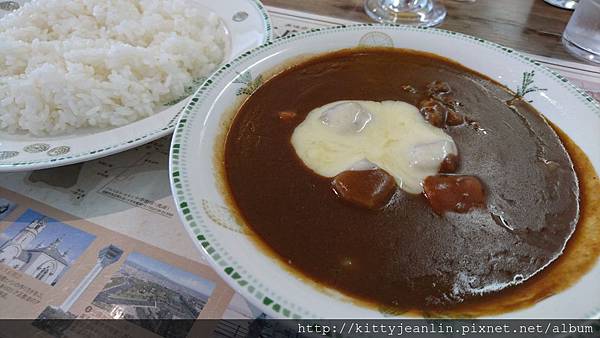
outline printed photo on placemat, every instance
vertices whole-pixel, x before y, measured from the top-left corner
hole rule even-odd
[[[3,243],[0,247],[0,263],[7,265],[47,284],[54,286],[69,268],[74,261],[81,255],[93,240],[95,236],[67,225],[45,216],[30,209],[22,215],[0,235],[0,239]]]

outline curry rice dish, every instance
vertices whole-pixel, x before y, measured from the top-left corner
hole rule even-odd
[[[361,300],[402,310],[446,309],[486,294],[502,293],[507,287],[523,282],[544,268],[561,254],[579,219],[579,185],[570,157],[558,136],[541,115],[523,99],[493,80],[442,57],[409,50],[377,48],[360,48],[321,55],[283,71],[259,87],[240,108],[228,131],[224,151],[224,174],[233,203],[246,224],[284,263],[321,284]],[[422,128],[423,141],[404,138],[414,128]],[[364,156],[360,161],[345,167],[349,162]]]

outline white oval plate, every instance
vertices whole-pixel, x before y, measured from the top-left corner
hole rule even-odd
[[[214,156],[215,143],[223,127],[223,116],[242,98],[260,85],[262,77],[275,67],[306,53],[320,53],[362,45],[382,45],[426,51],[450,58],[470,68],[487,75],[517,92],[526,73],[533,76],[533,85],[547,90],[529,93],[526,97],[536,108],[568,134],[588,155],[596,168],[600,167],[600,106],[587,94],[570,84],[566,79],[511,49],[467,35],[441,30],[396,26],[359,25],[314,31],[278,40],[253,50],[215,73],[196,93],[182,115],[173,138],[170,163],[172,190],[182,219],[195,244],[209,256],[214,267],[233,288],[262,309],[268,315],[279,318],[368,318],[385,316],[375,309],[361,307],[336,293],[324,292],[283,269],[275,259],[267,255],[242,231],[227,207],[216,179],[218,165]],[[600,266],[596,266],[573,287],[532,307],[500,316],[514,318],[587,318],[600,314]]]
[[[72,134],[53,137],[14,136],[4,132],[0,132],[0,172],[23,171],[54,167],[86,161],[120,152],[146,143],[172,133],[181,110],[188,101],[189,97],[151,116],[118,128],[98,130],[90,129],[78,131]],[[260,45],[272,39],[272,28],[269,17],[265,9],[258,0],[233,0],[223,1],[201,0],[189,0],[200,6],[206,7],[218,15],[224,22],[230,38],[230,46],[224,64],[243,52]]]

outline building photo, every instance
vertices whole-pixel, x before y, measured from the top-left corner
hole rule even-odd
[[[0,263],[22,272],[49,285],[55,285],[69,268],[94,240],[95,236],[47,217],[30,209],[21,216],[0,234]]]

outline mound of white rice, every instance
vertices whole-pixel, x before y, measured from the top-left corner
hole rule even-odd
[[[0,130],[11,132],[26,132],[36,135],[53,135],[71,131],[76,128],[121,126],[156,113],[164,103],[183,96],[186,88],[193,80],[210,73],[224,58],[227,37],[221,22],[217,16],[201,8],[194,7],[184,0],[33,0],[14,13],[0,19]]]

